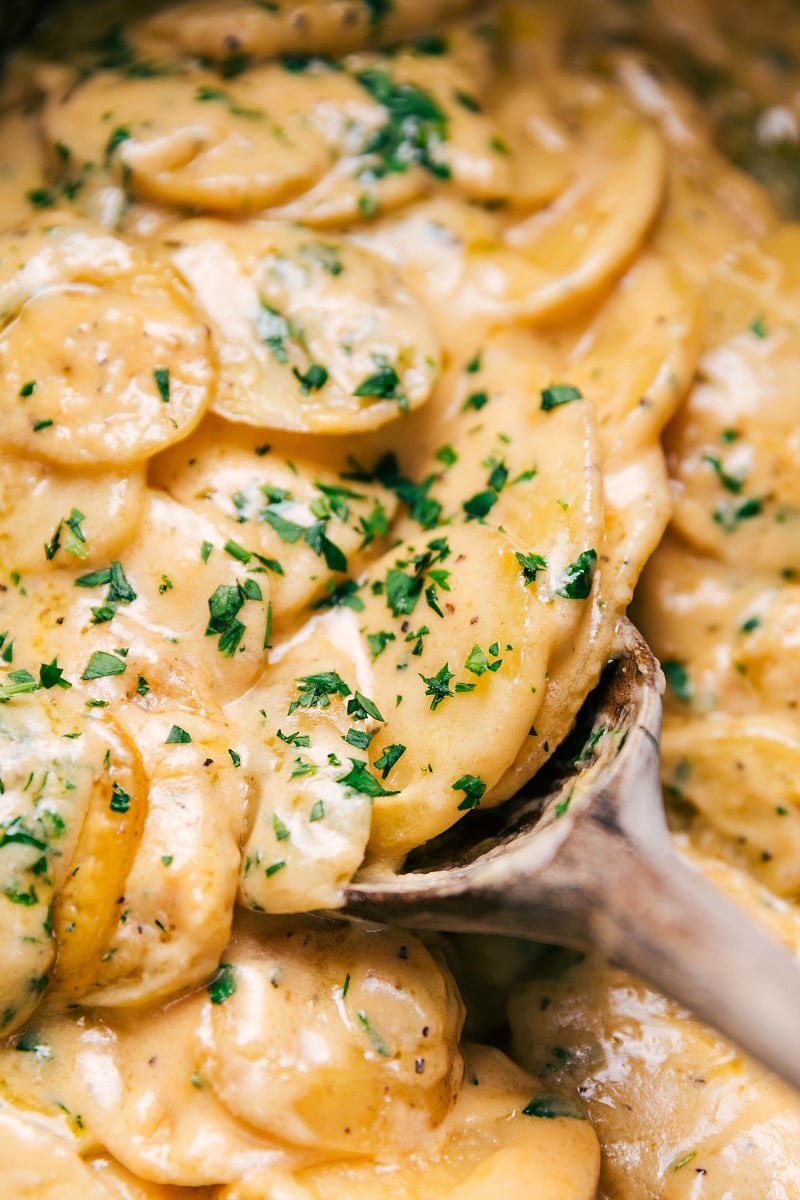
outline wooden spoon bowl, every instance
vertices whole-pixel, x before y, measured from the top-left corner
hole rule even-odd
[[[346,888],[347,914],[413,928],[502,934],[602,953],[683,1004],[796,1087],[800,1088],[800,969],[791,957],[674,852],[664,816],[659,770],[663,678],[658,663],[634,626],[626,620],[620,623],[617,648],[600,683],[585,704],[572,736],[531,784],[499,809],[474,811],[457,826],[410,856],[401,873],[371,873]]]

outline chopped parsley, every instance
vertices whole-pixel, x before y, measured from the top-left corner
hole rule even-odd
[[[24,669],[10,671],[6,677],[10,682],[0,685],[0,702],[5,702],[16,695],[31,693],[39,689],[40,684],[30,672]]]
[[[526,554],[517,552],[516,558],[522,569],[522,573],[525,585],[529,585],[535,581],[539,572],[547,569],[547,561],[543,556],[534,553]]]
[[[280,312],[261,300],[259,310],[256,319],[256,330],[259,338],[266,345],[276,362],[283,364],[288,364],[288,353],[285,345],[286,341],[294,332],[292,325]]]
[[[394,743],[385,747],[380,756],[376,759],[374,764],[375,768],[381,771],[382,779],[385,780],[391,770],[406,750],[406,746],[398,743]]]
[[[585,1114],[578,1100],[572,1097],[548,1092],[540,1092],[531,1099],[525,1107],[521,1110],[524,1115],[548,1119],[567,1117],[580,1120],[586,1120]]]
[[[289,840],[290,832],[288,828],[276,812],[273,815],[273,830],[277,841]]]
[[[540,408],[544,411],[550,411],[555,408],[583,398],[582,394],[578,388],[569,384],[554,384],[540,391],[541,399]]]
[[[582,552],[576,560],[567,566],[562,574],[560,585],[556,590],[556,594],[565,598],[573,600],[586,600],[590,594],[597,564],[597,554],[593,548]]]
[[[247,628],[238,616],[247,601],[261,601],[263,597],[260,587],[254,579],[248,578],[242,583],[219,585],[208,601],[209,621],[204,635],[218,637],[218,648],[223,657],[232,657],[237,650]]]
[[[56,655],[49,663],[41,664],[39,670],[39,682],[41,687],[45,689],[50,689],[57,686],[63,689],[68,689],[72,687],[71,683],[63,677],[63,670],[58,664]]]
[[[450,689],[449,685],[455,674],[449,670],[449,664],[445,663],[443,667],[433,676],[427,677],[420,673],[420,677],[426,685],[425,695],[432,696],[430,710],[434,712],[444,700],[454,696],[454,692]]]
[[[121,675],[127,670],[127,663],[118,655],[102,651],[95,651],[91,656],[87,665],[81,677],[85,682],[101,678]]]
[[[111,799],[109,805],[111,811],[122,814],[129,812],[132,797],[126,792],[115,782],[113,782]]]
[[[44,545],[45,558],[51,562],[60,548],[67,553],[82,559],[88,557],[89,552],[86,543],[86,538],[81,526],[86,517],[81,511],[73,507],[68,517],[62,519],[57,526],[50,541]]]
[[[221,963],[216,974],[207,986],[207,991],[212,1003],[216,1005],[222,1004],[236,992],[237,988],[235,969],[233,964]]]
[[[173,724],[165,740],[165,745],[178,744],[187,744],[192,742],[192,737],[186,730],[176,724]]]
[[[450,178],[450,168],[437,156],[437,152],[448,137],[448,119],[446,113],[429,93],[411,83],[395,83],[388,71],[377,69],[359,71],[355,76],[356,80],[387,113],[388,121],[371,134],[362,148],[362,154],[375,156],[377,161],[361,172],[362,178],[380,179],[389,174],[404,172],[414,166],[420,166],[439,179]]]
[[[158,367],[153,370],[153,377],[161,399],[165,403],[169,403],[171,398],[170,369]]]
[[[693,692],[690,674],[682,660],[671,659],[662,661],[661,666],[668,686],[674,697],[683,703],[690,703]]]
[[[396,400],[401,411],[408,411],[409,405],[408,398],[403,390],[400,378],[394,368],[389,364],[385,362],[380,364],[375,372],[368,376],[355,388],[353,395],[357,397],[363,397]]]
[[[737,476],[732,475],[726,471],[721,461],[717,456],[709,454],[703,454],[703,460],[711,466],[719,481],[725,489],[735,494],[740,494],[743,486],[743,479]]]
[[[367,763],[362,760],[350,758],[351,769],[343,775],[336,778],[337,782],[359,793],[372,797],[378,797],[389,796],[399,794],[395,791],[386,790],[370,770]]]
[[[498,492],[492,488],[477,493],[462,503],[462,507],[468,520],[473,519],[481,520],[486,517],[499,498]]]
[[[285,510],[290,501],[290,494],[282,489],[274,489],[264,488],[269,503],[259,512],[259,518],[270,526],[285,543],[294,544],[302,538],[317,555],[323,558],[329,570],[347,571],[347,559],[342,550],[327,535],[329,517],[322,517],[309,526],[302,525],[286,517]]]
[[[367,1015],[363,1010],[359,1010],[357,1015],[359,1023],[371,1042],[373,1048],[378,1055],[389,1059],[392,1055],[391,1050],[383,1038],[373,1027]]]
[[[481,676],[487,672],[495,672],[502,666],[502,659],[497,657],[499,648],[497,643],[493,643],[489,648],[489,653],[485,652],[479,645],[475,644],[466,659],[464,665],[465,669],[476,675]]]
[[[108,166],[111,160],[120,146],[126,141],[131,139],[132,135],[129,129],[124,126],[117,126],[112,131],[106,143],[105,150],[105,162]]]
[[[374,660],[384,651],[389,643],[396,640],[396,636],[393,632],[387,631],[381,631],[376,633],[370,633],[366,634],[366,639],[370,649],[371,658]]]
[[[725,532],[735,532],[742,521],[754,518],[763,512],[763,502],[760,498],[752,497],[744,500],[737,504],[727,504],[721,505],[714,509],[712,515],[714,522],[720,526]]]
[[[468,811],[478,807],[486,789],[486,783],[478,776],[465,774],[451,785],[453,790],[464,792],[464,798],[458,806],[458,811]]]
[[[462,405],[462,411],[474,410],[479,411],[485,407],[489,400],[488,394],[485,390],[481,390],[470,393]]]
[[[322,365],[312,362],[304,373],[294,366],[292,372],[299,383],[301,392],[305,396],[318,391],[325,385],[329,376],[328,370]]]
[[[351,695],[351,688],[334,670],[300,677],[296,680],[300,688],[297,699],[292,701],[289,707],[288,715],[292,714],[298,707],[311,708],[317,707],[326,709],[330,704],[330,696],[337,695],[345,698]]]

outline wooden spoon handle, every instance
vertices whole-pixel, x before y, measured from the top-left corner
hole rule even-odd
[[[800,966],[781,946],[765,934],[703,876],[681,860],[668,844],[640,843],[629,835],[620,838],[601,823],[590,819],[576,826],[570,848],[562,847],[560,860],[576,852],[580,860],[582,881],[580,930],[560,929],[572,944],[592,942],[593,947],[679,1002],[800,1090]],[[587,877],[587,862],[595,863],[595,878]],[[536,909],[541,915],[541,894]],[[572,912],[578,907],[573,896]]]

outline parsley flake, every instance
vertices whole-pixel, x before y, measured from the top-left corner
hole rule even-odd
[[[165,744],[187,744],[192,742],[192,737],[185,729],[175,724],[173,724],[165,740]]]
[[[81,677],[85,682],[101,678],[121,675],[127,670],[127,663],[115,654],[102,651],[95,651],[91,656],[87,665]]]
[[[236,992],[237,988],[235,973],[235,968],[233,964],[221,963],[217,972],[207,986],[207,991],[212,1003],[216,1005],[222,1004]]]
[[[453,790],[464,792],[464,798],[458,806],[458,811],[468,811],[478,807],[486,789],[486,783],[478,776],[465,774],[451,785]]]
[[[583,399],[582,393],[575,386],[568,384],[554,384],[540,391],[541,401],[540,408],[545,412],[573,401]]]
[[[158,367],[153,370],[153,377],[161,399],[165,403],[169,403],[171,398],[170,369]]]
[[[435,711],[444,700],[454,695],[449,686],[450,682],[454,677],[454,673],[449,670],[449,664],[445,663],[443,667],[433,676],[427,677],[420,673],[420,677],[426,685],[426,695],[433,697],[430,706],[430,711]]]
[[[590,594],[597,564],[597,555],[595,549],[588,549],[580,554],[576,560],[567,566],[562,574],[560,586],[556,590],[556,594],[565,598],[573,600],[586,600]]]
[[[385,790],[380,782],[371,772],[367,764],[362,760],[350,758],[351,768],[347,773],[337,778],[337,782],[359,793],[372,797],[378,797],[396,795],[398,792]]]

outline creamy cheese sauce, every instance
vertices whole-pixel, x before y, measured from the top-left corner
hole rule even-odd
[[[480,939],[443,939],[344,923],[335,916],[347,881],[385,867],[528,781],[566,734],[613,647],[616,623],[629,607],[663,663],[668,685],[663,751],[665,794],[679,850],[800,955],[800,729],[798,725],[800,233],[789,221],[799,213],[800,17],[788,0],[745,3],[353,0],[162,4],[94,0],[55,10],[31,43],[8,57],[0,99],[0,995],[0,1161],[5,1196],[123,1200],[477,1200],[536,1195],[537,1200],[783,1200],[800,1196],[799,1101],[672,1003],[603,962]]]

